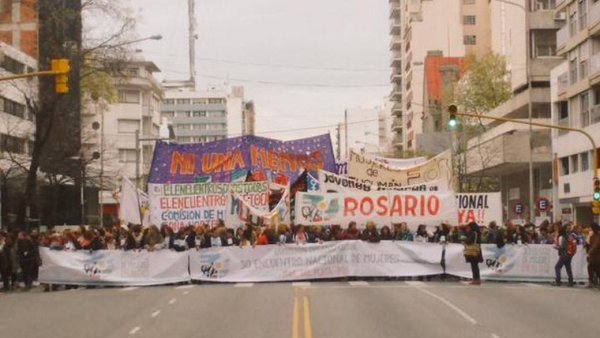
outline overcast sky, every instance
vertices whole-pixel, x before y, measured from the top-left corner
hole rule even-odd
[[[332,125],[343,121],[344,108],[371,107],[382,104],[385,96],[389,93],[389,2],[381,0],[196,0],[198,28],[197,53],[197,68],[199,88],[205,88],[208,84],[222,83],[229,77],[229,84],[245,86],[245,98],[254,100],[257,111],[257,133],[262,136],[284,139],[303,137],[334,131],[333,127],[273,133],[273,131]],[[187,42],[187,0],[130,0],[138,15],[138,33],[140,37],[156,34],[163,34],[163,40],[146,42],[141,45],[146,59],[154,61],[162,71],[160,79],[188,79]],[[377,116],[364,116],[367,120]]]

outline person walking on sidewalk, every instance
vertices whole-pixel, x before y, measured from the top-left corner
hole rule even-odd
[[[575,239],[570,237],[568,231],[568,225],[561,225],[558,231],[557,239],[555,242],[555,249],[557,249],[559,258],[555,266],[555,282],[552,284],[556,286],[561,286],[561,271],[563,266],[565,267],[568,277],[568,286],[571,287],[574,285],[573,279],[573,275],[571,265],[572,258],[575,253],[577,248]]]

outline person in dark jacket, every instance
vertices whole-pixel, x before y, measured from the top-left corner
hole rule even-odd
[[[592,234],[589,240],[589,247],[587,255],[588,263],[588,272],[590,276],[590,287],[596,287],[600,286],[600,224],[593,222],[590,227],[591,227]]]
[[[10,248],[6,240],[6,236],[4,233],[0,233],[0,275],[3,283],[3,287],[1,291],[6,292],[10,290],[10,277],[12,273],[12,265],[10,255]]]
[[[553,285],[557,286],[561,286],[561,272],[563,265],[567,271],[568,279],[568,286],[574,286],[573,275],[571,265],[572,256],[567,253],[568,239],[569,241],[568,235],[569,236],[567,229],[569,225],[561,225],[558,231],[557,238],[555,245],[555,249],[557,249],[559,258],[555,266],[555,272],[556,276]]]
[[[365,241],[372,243],[376,243],[380,242],[380,236],[373,221],[368,221],[366,224],[366,229],[363,231],[362,236],[362,240]]]
[[[35,265],[37,264],[37,260],[35,251],[35,247],[31,239],[27,234],[28,233],[22,231],[18,233],[17,250],[17,256],[20,267],[21,265],[22,276],[25,286],[25,291],[30,290],[32,285],[34,274]]]
[[[144,233],[141,225],[138,224],[132,227],[132,230],[128,233],[126,238],[124,250],[139,250],[143,249],[145,244],[144,241]]]
[[[480,276],[479,263],[483,262],[483,258],[480,249],[478,256],[465,256],[466,263],[470,263],[472,272],[473,280],[469,283],[472,285],[481,285]],[[476,222],[472,222],[467,225],[466,233],[466,237],[464,243],[466,245],[478,245],[480,248],[481,240],[481,235],[479,227]]]

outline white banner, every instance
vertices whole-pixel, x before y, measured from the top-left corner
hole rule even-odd
[[[214,226],[218,219],[224,220],[228,226],[235,226],[240,225],[239,217],[241,205],[231,194],[235,193],[251,206],[260,210],[268,210],[269,194],[269,186],[267,181],[260,182],[226,183],[173,184],[149,184],[148,189],[150,197],[150,209],[151,221],[156,225],[167,224],[176,231],[182,226],[197,225],[203,222]]]
[[[360,227],[368,221],[373,221],[377,224],[385,224],[405,222],[414,230],[419,224],[438,225],[443,222],[456,225],[458,213],[454,194],[447,192],[426,193],[418,192],[380,191],[365,193],[327,193],[323,194],[302,192],[296,193],[295,215],[296,224],[337,224],[345,228],[350,221],[356,221]]]
[[[447,182],[441,180],[428,182],[422,184],[406,186],[397,186],[392,182],[386,183],[370,180],[361,180],[342,176],[323,170],[319,170],[318,177],[319,180],[318,184],[321,192],[337,192],[342,193],[361,191],[366,192],[387,190],[404,191],[418,191],[422,192],[433,191],[447,191],[448,189]]]
[[[43,263],[40,268],[39,279],[40,283],[82,285],[155,285],[175,283],[189,281],[188,264],[188,253],[164,250],[155,252],[137,251],[104,250],[91,252],[87,251],[57,251],[46,248],[39,248]]]
[[[227,214],[232,216],[227,223],[230,226],[240,226],[249,221],[253,221],[252,218],[257,217],[262,219],[262,224],[267,225],[279,225],[281,221],[286,224],[290,224],[290,186],[277,185],[276,190],[283,191],[280,199],[276,206],[271,210],[253,207],[250,203],[237,193],[233,193],[233,203],[228,204]],[[229,210],[230,206],[239,204],[239,207],[234,211]]]
[[[459,224],[462,225],[467,224],[473,221],[480,225],[488,225],[490,222],[495,221],[499,224],[503,223],[501,196],[500,192],[495,193],[461,193],[456,195],[459,217]]]
[[[483,244],[482,253],[484,262],[479,265],[482,279],[508,281],[514,280],[523,281],[553,281],[555,277],[554,267],[558,259],[557,251],[550,245],[506,245],[500,248],[493,244]],[[463,254],[463,244],[448,244],[446,248],[446,273],[461,277],[472,278],[470,264],[466,263]],[[587,281],[587,267],[585,251],[580,245],[571,262],[575,281]],[[566,272],[563,267],[562,274],[562,281],[567,282]]]
[[[423,157],[405,158],[387,158],[379,156],[374,156],[373,159],[374,160],[381,163],[383,165],[387,166],[388,169],[394,170],[405,169],[409,167],[413,167],[417,165],[421,164],[427,161],[427,158]]]
[[[261,246],[253,248],[225,247],[190,252],[190,271],[192,280],[223,282],[261,282],[299,280],[357,276],[389,277],[397,276],[434,275],[443,273],[440,262],[442,249],[440,244],[383,241],[379,243],[369,243],[361,241],[341,241],[319,244],[296,245],[296,244]]]
[[[351,152],[348,161],[348,176],[363,181],[367,181],[378,182],[383,185],[400,187],[404,186],[415,185],[436,181],[442,181],[447,183],[447,189],[451,189],[453,176],[452,173],[452,163],[449,151],[446,151],[425,162],[412,167],[399,170],[394,170],[387,167],[387,166],[358,154]]]

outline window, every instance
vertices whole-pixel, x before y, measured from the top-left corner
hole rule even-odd
[[[177,127],[178,130],[189,130],[191,129],[191,125],[189,124],[178,124]]]
[[[193,112],[192,116],[195,117],[205,117],[206,115],[206,111],[193,111]]]
[[[463,25],[476,25],[476,16],[474,15],[467,15],[463,16]]]
[[[209,104],[223,104],[225,103],[225,99],[221,98],[209,98],[208,101]]]
[[[163,117],[169,118],[173,118],[175,115],[174,111],[163,111],[162,114]]]
[[[26,110],[24,105],[8,99],[4,98],[2,98],[3,104],[3,111],[8,114],[24,119]]]
[[[534,58],[545,57],[552,57],[556,56],[556,31],[544,29],[538,30],[532,30],[531,36],[534,55],[533,56]]]
[[[140,92],[136,90],[120,90],[118,91],[119,101],[121,103],[140,103]]]
[[[535,11],[546,10],[551,10],[555,8],[556,6],[556,0],[535,0],[531,3],[533,4],[533,8],[531,8]]]
[[[560,159],[561,165],[561,176],[568,175],[569,175],[569,157],[564,157]]]
[[[176,104],[190,104],[190,99],[177,99],[176,102]]]
[[[573,84],[577,82],[578,80],[578,67],[577,56],[569,61],[569,67],[570,79],[570,83]]]
[[[173,99],[165,99],[164,103],[167,104],[175,104],[175,100]]]
[[[139,69],[137,68],[128,68],[126,71],[126,75],[129,76],[136,77],[134,76],[139,76]]]
[[[588,152],[584,152],[580,154],[581,164],[581,171],[585,171],[589,170],[589,157]]]
[[[590,119],[589,98],[589,92],[585,91],[587,92],[584,92],[579,95],[580,101],[581,122],[581,126],[584,127],[588,126],[590,123]]]
[[[476,36],[474,35],[465,35],[463,38],[465,46],[466,45],[476,45]]]
[[[179,137],[177,138],[179,143],[187,143],[191,142],[191,137]]]
[[[189,111],[178,111],[177,113],[176,111],[176,116],[179,117],[189,117],[191,116],[191,112]]]
[[[122,163],[135,163],[136,161],[136,150],[134,149],[119,149],[119,162]]]
[[[575,173],[579,171],[579,167],[578,156],[577,154],[570,156],[571,168],[571,172],[574,173]]]
[[[139,128],[139,120],[131,119],[118,119],[118,132],[121,133],[131,134],[136,132]]]
[[[203,98],[196,98],[192,100],[193,104],[207,104],[208,102],[208,100]]]
[[[571,37],[575,35],[577,32],[577,9],[576,5],[573,3],[568,7],[569,21],[569,33]]]
[[[0,134],[0,151],[5,152],[21,154],[25,153],[26,149],[26,140],[16,137],[4,134]]]
[[[4,54],[4,58],[0,66],[6,70],[6,71],[17,74],[21,74],[25,72],[26,68],[26,66],[22,63]]]
[[[587,24],[587,1],[585,0],[578,0],[578,9],[577,9],[579,16],[579,30],[582,30],[586,28]]]

